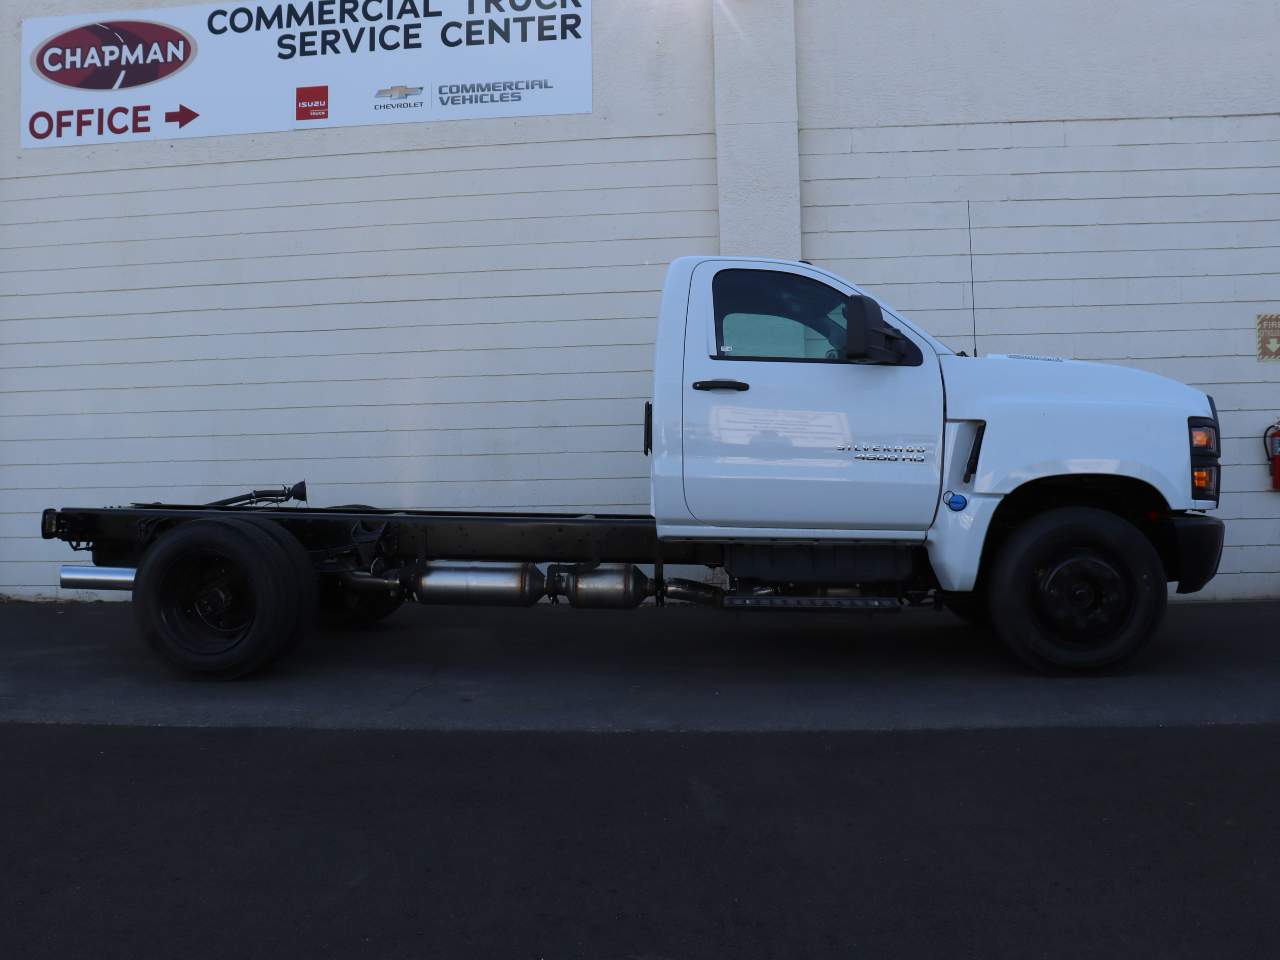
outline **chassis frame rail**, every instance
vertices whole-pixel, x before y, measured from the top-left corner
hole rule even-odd
[[[151,543],[178,524],[199,519],[238,517],[266,519],[290,531],[319,565],[356,551],[364,565],[375,556],[404,561],[442,559],[597,563],[620,562],[696,564],[718,567],[723,562],[722,548],[715,544],[658,540],[654,518],[632,515],[472,512],[401,510],[344,507],[333,509],[305,507],[231,507],[154,503],[123,507],[47,509],[42,516],[42,537],[66,541],[77,549],[91,549],[96,566],[134,566]]]

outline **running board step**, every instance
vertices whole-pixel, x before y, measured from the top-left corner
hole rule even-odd
[[[721,601],[724,608],[812,609],[836,609],[893,612],[900,612],[902,605],[899,599],[890,597],[850,597],[840,596],[830,597],[751,595],[725,595]]]

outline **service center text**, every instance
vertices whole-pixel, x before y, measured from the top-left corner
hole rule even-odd
[[[314,0],[310,2],[221,8],[211,11],[207,21],[208,31],[216,36],[264,31],[282,31],[277,38],[277,58],[284,60],[302,57],[423,48],[423,22],[445,16],[433,6],[436,0]],[[439,30],[440,41],[447,47],[473,46],[581,39],[582,15],[566,11],[582,8],[580,0],[467,0],[467,19],[444,21]]]

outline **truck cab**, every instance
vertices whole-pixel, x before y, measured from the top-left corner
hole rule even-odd
[[[951,607],[987,620],[993,576],[1010,539],[1039,518],[1038,537],[1047,537],[1043,515],[1068,510],[1078,524],[1122,522],[1123,545],[1070,546],[1033,572],[1038,592],[1075,598],[1058,617],[1088,631],[1130,615],[1139,589],[1115,555],[1135,548],[1130,533],[1138,535],[1159,563],[1156,607],[1163,609],[1164,581],[1176,581],[1180,592],[1198,591],[1217,571],[1223,524],[1202,513],[1218,506],[1218,419],[1211,397],[1177,381],[1118,366],[1034,356],[963,357],[850,282],[807,263],[749,258],[691,257],[673,262],[664,287],[656,351],[652,430],[652,507],[660,537],[767,546],[772,554],[793,557],[806,571],[832,557],[828,579],[841,580],[839,565],[881,568],[886,579],[923,568]],[[909,565],[896,559],[913,546],[920,554]],[[734,553],[759,556],[760,550],[730,549],[729,573]]]

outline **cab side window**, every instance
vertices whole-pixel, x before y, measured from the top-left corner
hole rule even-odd
[[[779,271],[735,269],[725,269],[715,274],[712,284],[717,354],[719,359],[755,359],[808,361],[843,360],[846,325],[844,313],[845,295],[820,281]]]

